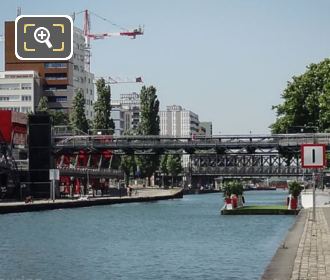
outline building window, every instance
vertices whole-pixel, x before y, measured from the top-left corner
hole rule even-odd
[[[46,73],[45,75],[45,79],[48,80],[66,80],[67,78],[67,73]]]
[[[43,87],[44,91],[63,91],[67,90],[67,85],[53,85],[51,86],[45,86]]]
[[[65,63],[45,63],[44,66],[46,68],[67,68],[67,64]]]
[[[15,75],[9,74],[5,74],[5,78],[15,79],[20,78],[32,78],[35,76],[32,74],[19,74]]]
[[[20,99],[21,99],[19,95],[8,95],[10,96],[5,96],[9,98],[5,101],[20,101]]]
[[[22,95],[21,98],[22,101],[31,101],[32,100],[32,96],[30,95]]]
[[[30,107],[24,107],[22,105],[21,109],[21,112],[24,113],[28,113],[32,111],[32,108]]]
[[[9,96],[0,96],[0,101],[9,101]]]
[[[12,84],[0,84],[0,90],[20,90],[20,84],[16,83],[14,85],[14,83]]]
[[[20,108],[18,107],[1,107],[0,110],[7,110],[11,111],[20,112]]]
[[[59,102],[59,103],[63,102],[67,102],[67,96],[49,96],[48,98],[48,102]]]
[[[32,83],[22,83],[21,85],[21,89],[24,90],[31,90],[32,88]]]

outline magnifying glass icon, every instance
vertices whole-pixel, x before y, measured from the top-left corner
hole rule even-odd
[[[44,43],[46,44],[48,48],[52,48],[52,45],[49,39],[50,37],[50,33],[48,29],[44,27],[38,27],[34,32],[34,39],[39,43]]]

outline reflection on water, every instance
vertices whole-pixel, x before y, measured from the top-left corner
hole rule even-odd
[[[223,203],[222,194],[188,195],[182,199],[145,203],[126,204],[76,209],[59,210],[35,213],[10,214],[0,216],[0,233],[1,239],[0,248],[1,278],[38,279],[211,279],[259,279],[287,231],[294,222],[294,216],[220,216],[219,211]],[[286,192],[267,191],[265,192],[246,192],[245,196],[247,203],[259,204],[285,203]]]

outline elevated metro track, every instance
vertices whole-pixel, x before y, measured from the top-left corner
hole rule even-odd
[[[180,153],[193,154],[200,152],[206,154],[233,154],[238,153],[261,154],[280,153],[283,151],[289,151],[295,153],[300,152],[300,145],[311,143],[325,144],[328,148],[330,144],[330,133],[314,133],[312,134],[284,134],[262,135],[226,135],[207,137],[198,137],[194,139],[181,137],[145,136],[126,136],[94,135],[62,136],[53,135],[53,150],[55,154],[60,153],[73,153],[80,150],[86,150],[95,151],[107,149],[111,150],[118,154],[149,154]]]

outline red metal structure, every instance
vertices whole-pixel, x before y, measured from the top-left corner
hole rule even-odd
[[[107,19],[96,14],[86,9],[86,10],[77,13],[77,15],[82,13],[84,14],[83,33],[85,37],[85,68],[88,72],[90,69],[90,56],[91,56],[90,52],[91,48],[90,40],[94,40],[105,39],[110,38],[108,37],[123,36],[129,37],[134,40],[137,36],[145,34],[141,26],[132,30],[128,30],[113,23]],[[92,14],[102,20],[112,24],[113,25],[122,29],[122,31],[120,32],[113,32],[95,33],[91,33],[91,21],[90,14]],[[73,17],[74,19],[76,14],[74,14]]]
[[[108,32],[104,33],[92,34],[90,30],[91,25],[90,18],[90,13],[87,9],[84,12],[84,28],[83,30],[85,38],[97,40],[98,39],[104,39],[108,37],[119,36],[126,36],[130,37],[134,39],[139,35],[143,35],[143,31],[141,27],[138,28],[131,31],[127,30],[128,31],[116,32]],[[92,13],[95,15],[100,18],[104,20],[108,20],[104,18],[97,15],[98,14]]]
[[[100,190],[105,193],[109,186],[109,178],[106,174],[102,175],[95,175],[91,170],[99,170],[100,172],[110,170],[113,154],[111,150],[107,149],[97,150],[93,150],[86,147],[86,149],[81,149],[78,151],[67,151],[64,153],[56,155],[56,168],[60,169],[62,174],[60,177],[60,193],[65,196],[70,194],[73,195],[86,194],[91,188],[94,190]],[[100,135],[96,137],[99,142],[105,144],[113,141],[112,136],[106,135]],[[77,171],[81,171],[82,174],[73,174]],[[72,175],[64,175],[70,173]]]
[[[27,127],[27,115],[22,113],[14,112],[15,111],[0,110],[0,130],[4,141],[8,144],[20,145],[24,146],[26,145]]]

